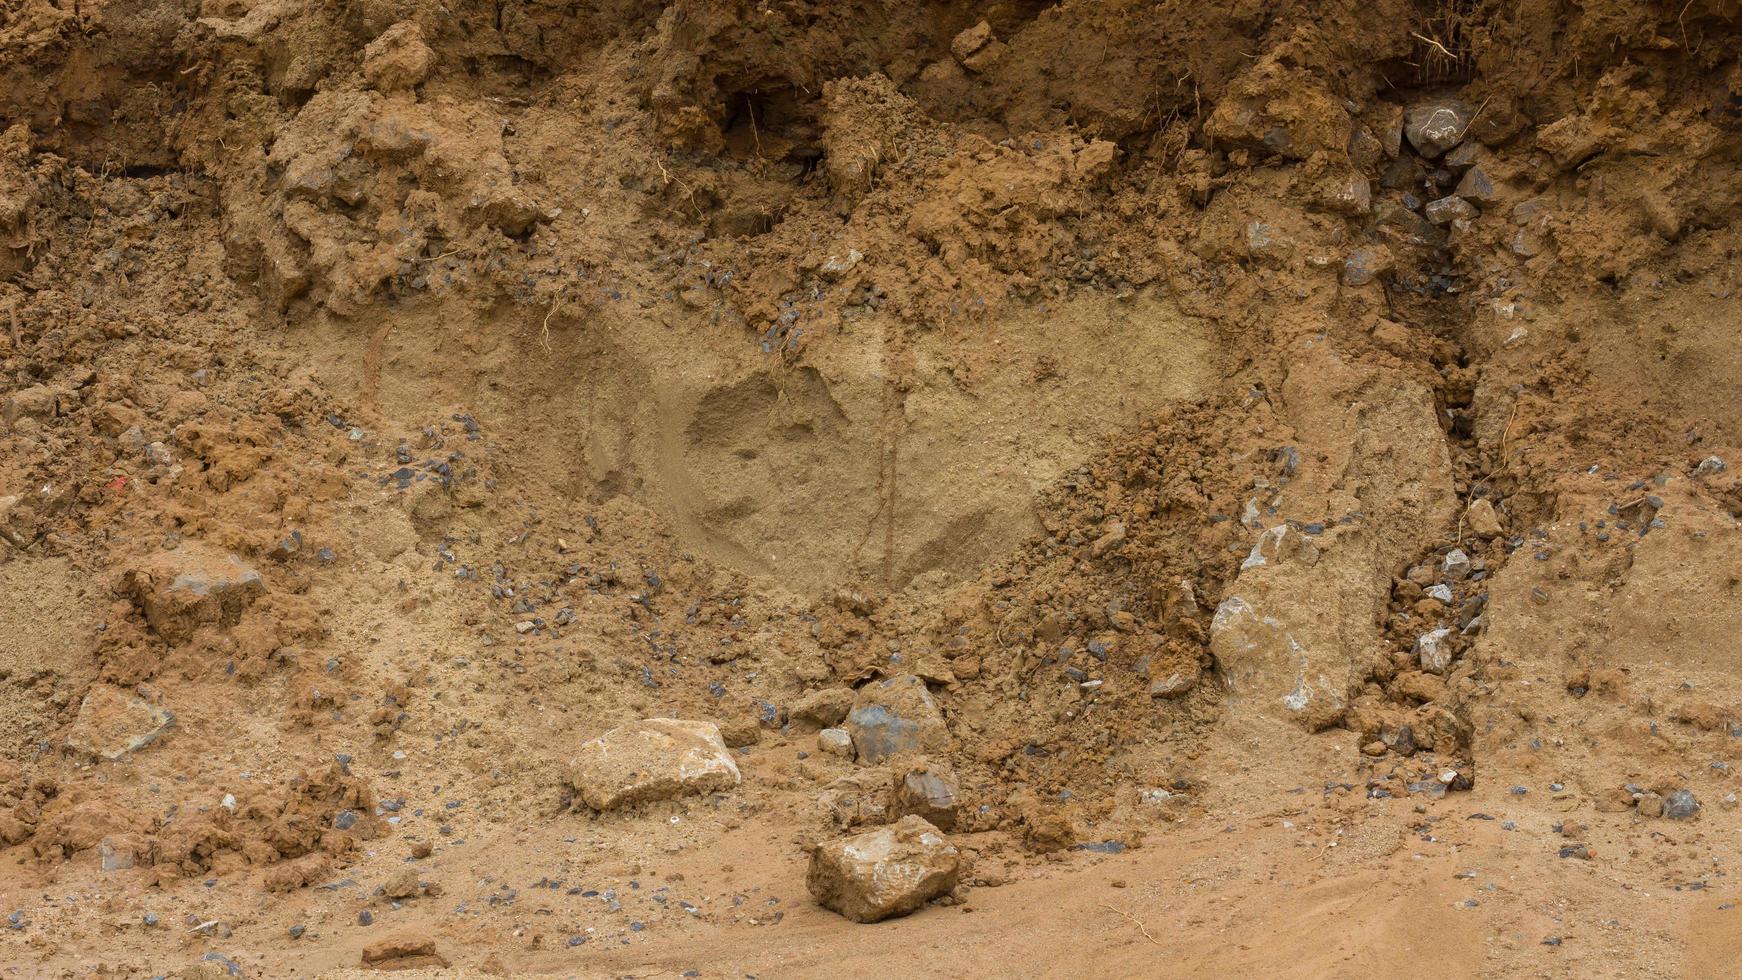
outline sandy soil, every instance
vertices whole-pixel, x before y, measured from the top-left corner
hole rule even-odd
[[[1742,10],[1724,0],[1155,2],[449,0],[0,0],[0,977],[655,976],[1324,975],[1722,977],[1741,965],[1742,760]],[[860,925],[814,901],[806,874],[818,846],[892,823],[912,772],[947,778],[959,874],[911,915]],[[582,744],[648,717],[716,724],[742,781],[602,811],[586,802]],[[937,727],[887,758],[825,752],[820,703],[874,702],[890,678],[936,703]]]

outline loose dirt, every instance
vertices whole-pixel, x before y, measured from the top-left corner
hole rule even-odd
[[[569,976],[1104,975],[1731,976],[1742,959],[1742,888],[1730,875],[1742,829],[1742,230],[1742,10],[1726,0],[1389,0],[1315,3],[494,1],[0,0],[0,975],[23,977]],[[955,848],[945,890],[904,917],[861,925],[816,904],[805,878],[817,847],[919,813]],[[742,778],[686,791],[682,772],[615,810],[586,803],[583,743],[650,717],[711,723]]]

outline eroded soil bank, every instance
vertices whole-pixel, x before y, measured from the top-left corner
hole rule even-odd
[[[1280,975],[1720,976],[1742,961],[1742,891],[1733,877],[1742,790],[1742,255],[1742,8],[1723,2],[731,2],[6,0],[0,14],[0,976],[293,977],[405,968],[437,975],[1057,975],[1240,971]],[[811,863],[841,840],[922,817],[955,853],[883,923]]]

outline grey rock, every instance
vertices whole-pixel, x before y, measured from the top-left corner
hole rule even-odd
[[[872,682],[861,689],[843,726],[851,736],[859,759],[874,764],[891,756],[904,753],[942,754],[949,748],[949,735],[940,711],[923,681],[914,675],[900,675]]]
[[[1663,809],[1664,815],[1670,819],[1681,820],[1690,819],[1697,815],[1700,805],[1692,793],[1686,789],[1681,789],[1673,792],[1665,799]]]
[[[1359,247],[1351,251],[1345,262],[1341,276],[1342,281],[1345,285],[1358,286],[1369,284],[1390,271],[1394,266],[1394,260],[1389,250],[1379,245]]]
[[[1485,148],[1478,142],[1471,140],[1461,143],[1445,154],[1441,162],[1443,166],[1452,171],[1461,173],[1478,164],[1485,154]]]
[[[1460,142],[1474,117],[1473,108],[1463,101],[1452,99],[1441,99],[1416,104],[1406,110],[1404,118],[1404,135],[1415,149],[1425,157],[1437,158]]]
[[[1471,570],[1471,561],[1468,555],[1460,549],[1454,548],[1447,552],[1440,563],[1440,578],[1446,582],[1455,582],[1460,581],[1467,577]]]
[[[1500,195],[1485,168],[1476,165],[1466,172],[1454,190],[1456,196],[1485,205],[1491,205],[1500,200]]]
[[[1475,206],[1461,197],[1452,195],[1429,202],[1424,209],[1424,214],[1431,223],[1438,225],[1446,225],[1458,220],[1470,221],[1479,216],[1480,212]]]
[[[154,743],[175,725],[174,715],[166,709],[146,702],[113,685],[98,683],[88,691],[65,737],[65,745],[73,751],[114,761],[141,750]]]

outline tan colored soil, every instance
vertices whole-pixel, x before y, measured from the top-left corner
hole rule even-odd
[[[609,976],[1734,976],[1742,959],[1742,780],[1742,9],[1724,0],[1332,0],[1313,3],[518,0],[0,0],[0,977]],[[892,822],[889,788],[917,765],[955,781],[960,884],[909,916],[863,926],[816,905],[804,880],[816,844]],[[649,716],[717,723],[743,775],[736,787],[597,813],[576,795],[571,764],[584,741]],[[804,698],[906,674],[921,677],[948,729],[925,750],[871,765],[821,751]],[[1437,106],[1455,124],[1439,148],[1419,125]]]

